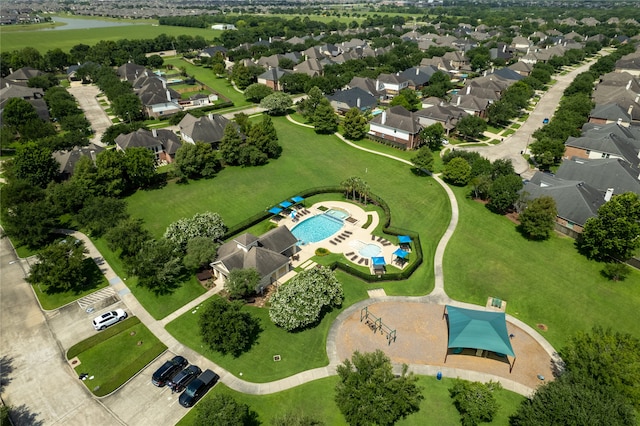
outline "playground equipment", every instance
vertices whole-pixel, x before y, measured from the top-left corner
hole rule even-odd
[[[376,335],[378,331],[385,336],[387,340],[389,345],[396,340],[396,330],[391,328],[383,323],[382,318],[376,316],[368,310],[368,306],[361,309],[360,318],[360,322],[366,321],[365,323]]]

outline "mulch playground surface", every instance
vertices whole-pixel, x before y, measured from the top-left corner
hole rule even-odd
[[[537,376],[542,375],[547,381],[552,378],[552,360],[548,353],[529,334],[507,321],[507,330],[513,336],[511,343],[517,358],[511,374],[509,364],[506,360],[486,351],[482,356],[476,356],[476,350],[466,349],[460,354],[455,354],[450,349],[446,360],[448,335],[447,320],[443,316],[444,306],[432,304],[407,302],[377,302],[368,306],[369,312],[382,319],[383,323],[396,331],[396,341],[389,344],[385,333],[375,332],[366,324],[366,320],[360,321],[360,311],[354,313],[341,324],[337,334],[337,350],[340,360],[349,359],[354,351],[371,352],[380,349],[395,363],[430,365],[476,371],[506,378],[534,389],[543,383]]]

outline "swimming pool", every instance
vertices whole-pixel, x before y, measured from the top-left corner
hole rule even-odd
[[[304,245],[310,243],[318,242],[330,237],[340,230],[343,226],[342,220],[326,214],[319,214],[311,217],[303,221],[294,227],[291,231],[294,236],[299,240],[299,245]]]
[[[358,251],[359,255],[362,257],[368,258],[378,256],[382,252],[382,248],[379,245],[370,243],[366,243],[362,241],[358,240],[354,240],[349,243],[350,246]]]
[[[325,212],[325,214],[341,220],[343,220],[349,217],[351,215],[346,211],[341,209],[335,208],[331,208]]]

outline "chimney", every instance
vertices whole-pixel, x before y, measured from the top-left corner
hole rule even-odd
[[[627,115],[628,114],[630,118],[632,117],[633,105],[630,105],[627,111]]]
[[[608,188],[605,194],[604,198],[605,202],[606,202],[610,201],[613,195],[614,189],[615,188]]]
[[[161,79],[163,88],[166,89],[167,87],[166,81],[163,79]]]
[[[361,99],[362,98],[358,97],[356,102],[356,106],[359,108],[361,108]]]
[[[503,53],[506,52],[506,44],[504,44],[502,50]]]
[[[618,118],[617,120],[617,124],[619,127],[622,123],[622,118]]]
[[[386,117],[387,119],[386,113],[387,115],[386,111],[383,111],[382,113],[381,124],[383,124],[383,126],[386,122]]]
[[[273,42],[272,41],[272,37],[270,35],[269,39],[269,43]]]
[[[626,90],[629,90],[631,86],[632,82],[632,80],[629,80],[629,81],[626,86]]]
[[[637,104],[640,99],[640,94],[637,94],[635,100],[633,101]]]
[[[95,164],[96,162],[96,155],[95,150],[91,150],[90,152],[90,156],[93,163]]]
[[[419,68],[416,67],[416,76],[419,75]]]
[[[460,104],[461,97],[458,95],[457,99],[456,106],[459,106]]]
[[[471,86],[467,86],[466,94],[469,95],[470,93]]]
[[[171,102],[171,95],[169,90],[167,88],[166,92],[167,100],[169,102]]]
[[[158,129],[154,128],[152,130],[152,136],[155,138],[157,138],[157,130]]]

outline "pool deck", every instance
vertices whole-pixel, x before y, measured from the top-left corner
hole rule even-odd
[[[388,265],[399,266],[393,262],[394,257],[393,252],[399,248],[398,244],[377,237],[373,237],[372,233],[379,224],[379,218],[377,212],[368,212],[354,204],[337,201],[327,201],[318,203],[306,208],[311,213],[301,216],[296,222],[289,216],[284,217],[278,222],[280,226],[287,226],[290,230],[298,224],[315,215],[322,214],[326,211],[318,209],[322,206],[328,209],[334,208],[347,211],[353,220],[344,220],[343,228],[330,237],[315,243],[309,243],[301,246],[296,259],[292,261],[292,266],[306,268],[315,266],[315,262],[308,262],[315,254],[316,249],[322,247],[334,253],[341,253],[355,265],[371,268],[371,259],[360,256],[357,250],[349,244],[355,241],[361,241],[366,244],[376,244],[381,250],[379,256],[384,258]],[[284,282],[296,274],[288,273],[282,280]],[[365,228],[361,227],[368,221],[368,216],[371,216],[371,223]],[[298,211],[303,210],[297,207]]]

